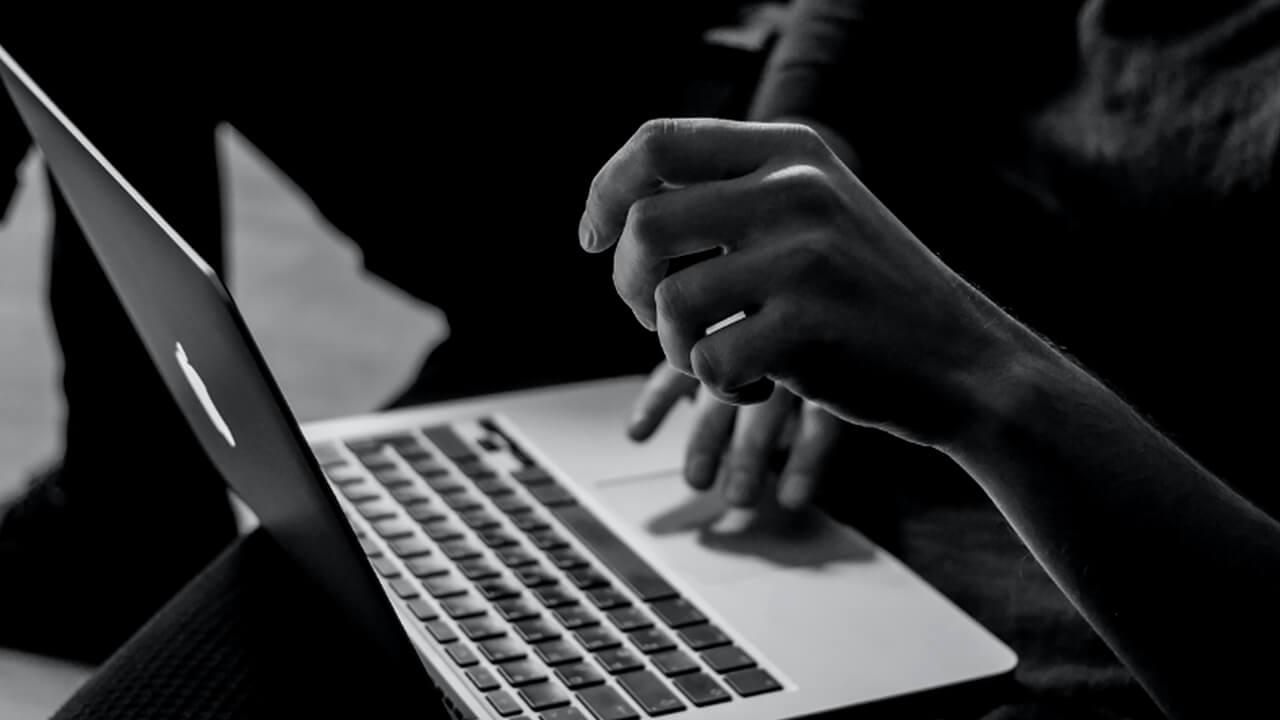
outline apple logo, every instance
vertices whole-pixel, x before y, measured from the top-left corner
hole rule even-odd
[[[230,428],[221,415],[213,401],[204,382],[194,367],[190,363],[181,342],[176,342],[175,356],[180,367],[189,384],[215,427],[222,435],[228,444],[234,448],[236,443]]]

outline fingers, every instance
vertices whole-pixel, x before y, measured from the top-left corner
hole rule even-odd
[[[785,150],[802,146],[825,152],[825,146],[815,132],[803,126],[761,123],[746,123],[709,119],[653,120],[642,126],[632,137],[602,168],[593,181],[579,229],[579,240],[584,249],[598,253],[613,245],[621,234],[631,205],[638,200],[654,193],[664,186],[681,186],[736,177],[751,173]]]
[[[690,486],[698,490],[708,490],[714,483],[723,453],[730,440],[738,408],[721,402],[709,393],[701,392],[695,402],[695,419],[686,451],[685,478]]]
[[[702,338],[692,348],[689,354],[692,371],[706,389],[726,403],[749,404],[762,402],[768,399],[772,384],[769,376],[774,368],[798,346],[794,323],[788,323],[777,303],[769,303],[741,320]]]
[[[752,176],[727,181],[702,184],[682,189],[666,191],[638,200],[631,206],[614,254],[614,283],[620,297],[630,306],[640,322],[650,330],[654,330],[654,291],[669,271],[671,260],[703,253],[710,250],[729,250],[736,246],[750,229],[756,231],[770,219],[766,212],[768,197],[761,197],[769,190]]]
[[[801,410],[799,424],[787,462],[780,479],[778,489],[778,503],[786,509],[800,509],[812,501],[841,438],[843,421],[810,402],[804,402]]]
[[[630,438],[638,442],[648,439],[662,422],[672,407],[683,397],[692,397],[697,388],[697,380],[678,371],[665,362],[657,367],[650,376],[635,403],[631,417],[628,422],[627,431]]]
[[[704,261],[674,274],[664,280],[646,298],[653,308],[659,340],[670,365],[687,374],[693,375],[691,352],[694,345],[706,337],[708,329],[740,313],[747,315],[755,313],[768,287],[769,260],[770,250],[753,248]]]
[[[779,436],[798,399],[785,388],[777,387],[765,403],[740,409],[734,428],[730,448],[723,462],[723,491],[729,503],[742,507],[752,506],[760,499],[767,479],[769,457],[779,442]]]

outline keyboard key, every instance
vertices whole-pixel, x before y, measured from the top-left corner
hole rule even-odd
[[[454,429],[448,426],[442,425],[425,428],[423,430],[424,435],[445,455],[455,462],[460,463],[476,460],[476,455]]]
[[[392,589],[405,600],[409,598],[419,596],[419,592],[417,592],[417,584],[410,579],[406,578],[392,578]]]
[[[653,655],[651,659],[655,667],[665,675],[671,677],[699,670],[700,666],[690,656],[679,650],[671,650]]]
[[[373,473],[376,480],[388,488],[399,488],[411,486],[413,482],[412,478],[406,474],[397,470],[391,471],[382,471]]]
[[[371,522],[375,522],[397,517],[399,515],[396,503],[386,499],[380,499],[368,502],[363,502],[355,507],[362,517]]]
[[[498,518],[482,508],[470,510],[460,513],[460,518],[463,523],[474,530],[481,530],[500,526]]]
[[[346,440],[345,444],[352,453],[358,455],[381,452],[383,445],[381,440],[377,438],[355,438]]]
[[[428,503],[416,503],[405,508],[408,515],[420,524],[425,525],[445,520],[448,518],[448,514]]]
[[[564,628],[572,630],[598,624],[599,619],[590,609],[580,605],[574,605],[556,609],[552,613]]]
[[[464,595],[447,598],[440,601],[440,606],[448,616],[456,620],[481,616],[487,612],[488,604],[476,596],[469,593]]]
[[[425,479],[449,475],[450,471],[443,465],[431,459],[428,457],[414,459],[410,460],[410,466],[418,475]]]
[[[477,533],[482,542],[492,548],[503,547],[517,544],[517,539],[503,529],[486,529]]]
[[[393,540],[389,543],[390,550],[398,556],[404,558],[426,555],[431,553],[432,546],[424,539],[417,536],[410,537]]]
[[[553,481],[552,477],[543,469],[537,466],[531,466],[512,471],[512,477],[522,484],[527,486],[531,486],[549,483]]]
[[[499,601],[493,605],[500,615],[509,622],[515,622],[538,617],[541,613],[540,608],[529,600],[522,597]]]
[[[528,490],[535,500],[548,507],[568,506],[576,504],[576,500],[570,492],[558,484],[550,483],[545,483],[532,486],[528,486]]]
[[[512,517],[513,524],[520,530],[527,533],[548,528],[549,524],[541,515],[531,512],[526,512]]]
[[[415,576],[420,578],[424,578],[447,574],[450,570],[450,565],[442,559],[434,557],[422,557],[420,556],[407,559],[405,565],[409,572]]]
[[[562,522],[629,588],[646,603],[677,596],[675,589],[627,545],[585,508],[577,504],[552,507],[552,513]]]
[[[483,479],[497,476],[493,468],[482,460],[477,459],[456,463],[463,474],[473,479]]]
[[[624,674],[618,678],[618,682],[643,710],[653,716],[658,716],[680,711],[687,707],[666,686],[658,677],[647,671],[638,671]]]
[[[513,491],[510,485],[501,479],[495,476],[475,479],[473,483],[478,490],[486,496],[493,497],[511,494]]]
[[[427,621],[436,619],[438,615],[436,608],[429,602],[423,598],[418,597],[409,601],[407,605],[412,613],[421,621]]]
[[[370,557],[371,563],[380,575],[387,578],[399,577],[400,571],[393,561],[384,556]]]
[[[488,694],[486,698],[498,714],[503,717],[513,716],[521,712],[522,709],[518,702],[510,693],[505,690],[498,690]]]
[[[653,603],[650,607],[657,616],[670,627],[679,628],[706,622],[707,618],[686,600],[678,597]]]
[[[556,684],[549,682],[542,682],[522,687],[519,692],[522,699],[535,711],[542,711],[566,705],[571,701],[567,693]]]
[[[587,716],[575,707],[564,707],[546,711],[539,716],[539,720],[588,720]]]
[[[576,645],[564,640],[553,640],[534,644],[534,650],[544,663],[551,666],[580,661],[583,655]]]
[[[506,494],[498,495],[495,493],[487,493],[492,496],[497,495],[493,500],[495,506],[502,512],[511,516],[520,516],[529,514],[533,510],[533,506],[528,503],[518,496],[513,494]]]
[[[709,623],[697,625],[686,627],[678,631],[680,638],[692,649],[698,651],[730,643],[730,638],[717,627]]]
[[[505,637],[479,643],[478,647],[483,655],[492,663],[498,664],[527,657],[527,650],[524,644],[512,637]]]
[[[608,579],[603,575],[593,568],[588,567],[584,567],[569,571],[565,574],[574,585],[580,589],[589,589],[603,586],[608,584]]]
[[[616,689],[606,685],[588,688],[577,692],[578,699],[590,710],[597,720],[637,720],[639,716],[634,709]]]
[[[407,461],[412,462],[431,458],[431,453],[424,448],[420,443],[409,437],[410,442],[401,443],[395,444],[395,452]]]
[[[702,660],[715,671],[722,674],[739,669],[754,667],[756,663],[746,653],[736,646],[730,645],[707,650],[701,654]]]
[[[473,666],[479,663],[479,659],[471,648],[465,645],[459,644],[448,646],[446,652],[457,665],[464,668]]]
[[[531,532],[528,536],[535,546],[540,549],[546,551],[568,546],[567,543],[558,533],[551,529],[544,529]]]
[[[529,644],[560,638],[561,634],[558,627],[544,619],[532,619],[516,623],[515,628],[518,634]]]
[[[466,673],[467,677],[478,690],[482,692],[488,692],[500,687],[500,682],[490,669],[484,667],[478,667],[470,669]]]
[[[495,639],[506,635],[505,624],[495,618],[488,616],[482,616],[459,621],[458,628],[472,641],[479,641]]]
[[[377,490],[369,485],[353,483],[340,486],[340,490],[344,496],[352,503],[357,505],[382,498],[382,494]]]
[[[519,596],[521,592],[520,588],[503,578],[492,578],[475,583],[477,589],[488,601],[494,601]]]
[[[583,662],[578,662],[557,667],[554,671],[557,676],[569,689],[573,690],[603,683],[606,677],[593,665]]]
[[[672,649],[676,647],[671,638],[664,632],[655,628],[636,630],[628,635],[633,645],[643,653],[652,654]]]
[[[563,570],[567,570],[583,566],[588,564],[585,558],[577,551],[571,548],[563,548],[550,551],[546,553],[556,567]]]
[[[391,490],[391,494],[394,499],[402,505],[406,506],[418,503],[430,502],[433,496],[418,487],[397,487]]]
[[[573,604],[577,602],[575,596],[562,586],[558,585],[544,585],[531,590],[535,597],[547,608],[553,608]]]
[[[594,652],[618,646],[622,643],[618,636],[607,628],[601,627],[588,627],[577,631],[575,635],[579,642],[587,651]]]
[[[397,464],[388,456],[380,452],[376,454],[363,454],[358,456],[358,458],[365,468],[374,473],[380,472],[393,471],[397,468]]]
[[[630,605],[629,599],[615,588],[608,587],[588,591],[585,593],[592,603],[599,609],[606,610]]]
[[[735,692],[744,697],[750,697],[756,695],[780,690],[781,686],[771,675],[761,668],[752,668],[729,673],[724,678],[726,682]]]
[[[458,638],[456,633],[445,623],[441,620],[426,621],[425,626],[428,631],[438,643],[445,644],[455,642]]]
[[[485,559],[470,559],[457,564],[458,570],[467,578],[474,581],[482,580],[499,576],[501,571]]]
[[[469,493],[455,493],[442,496],[442,501],[456,512],[460,513],[472,510],[482,509],[483,505],[477,498]]]
[[[381,549],[374,540],[366,536],[360,536],[358,539],[362,549],[368,556],[372,557],[381,555]]]
[[[398,518],[385,519],[374,522],[372,525],[373,531],[383,538],[389,540],[413,535],[416,531],[416,526],[407,520],[403,520]]]
[[[549,585],[558,583],[557,578],[541,565],[532,565],[515,569],[516,578],[523,584],[528,587],[536,587],[544,585]]]
[[[499,672],[512,686],[517,687],[547,680],[547,672],[541,664],[535,661],[526,659],[503,663],[498,666]]]
[[[606,671],[616,675],[643,667],[643,660],[627,647],[618,647],[599,651],[595,656],[597,660]]]
[[[434,598],[442,598],[465,594],[468,587],[462,579],[448,575],[425,578],[421,580],[423,586]]]
[[[464,537],[464,531],[457,526],[449,522],[439,522],[423,526],[424,530],[429,537],[437,543],[457,539]]]
[[[652,626],[652,622],[645,613],[638,608],[632,607],[627,607],[610,611],[606,613],[610,621],[620,630],[624,632],[629,632]]]
[[[700,707],[730,701],[731,695],[715,679],[701,672],[683,675],[673,679],[673,684],[696,706]]]
[[[461,495],[468,497],[470,496],[466,493],[467,486],[463,481],[451,475],[447,474],[424,477],[425,482],[448,503],[448,496]],[[472,506],[478,507],[480,503],[476,503]],[[457,510],[463,509],[459,507],[453,506]]]
[[[458,561],[480,557],[483,555],[482,551],[473,545],[463,540],[451,540],[440,544],[440,551],[451,560]]]
[[[535,563],[539,558],[521,546],[510,546],[496,549],[495,552],[501,562],[510,567],[518,567]]]
[[[327,465],[346,461],[342,454],[337,445],[333,443],[317,443],[310,446],[319,465]]]
[[[365,475],[351,468],[338,467],[324,468],[324,473],[331,483],[337,486],[341,489],[343,486],[363,483],[365,479]]]

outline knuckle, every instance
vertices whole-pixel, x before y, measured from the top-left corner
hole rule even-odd
[[[805,157],[814,158],[824,158],[830,155],[830,151],[819,133],[808,125],[797,123],[787,124],[785,129],[797,153]]]
[[[638,199],[630,205],[627,214],[626,225],[637,242],[643,245],[655,239],[661,231],[661,212],[660,203],[656,195]]]
[[[682,319],[687,312],[689,307],[688,293],[683,283],[677,277],[673,276],[665,279],[656,287],[654,295],[655,306],[659,315],[676,325],[680,325]]]
[[[661,118],[648,120],[642,124],[633,137],[633,141],[639,154],[645,157],[652,158],[660,156],[669,145],[669,140],[681,131],[682,125],[677,119]]]

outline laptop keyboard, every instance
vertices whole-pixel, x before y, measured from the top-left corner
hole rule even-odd
[[[490,465],[449,425],[425,429],[312,447],[328,479],[385,545],[363,530],[356,531],[370,562],[431,638],[501,718],[619,720],[668,715],[781,690],[779,682],[574,497],[558,480],[512,445],[523,466],[509,473]]]

